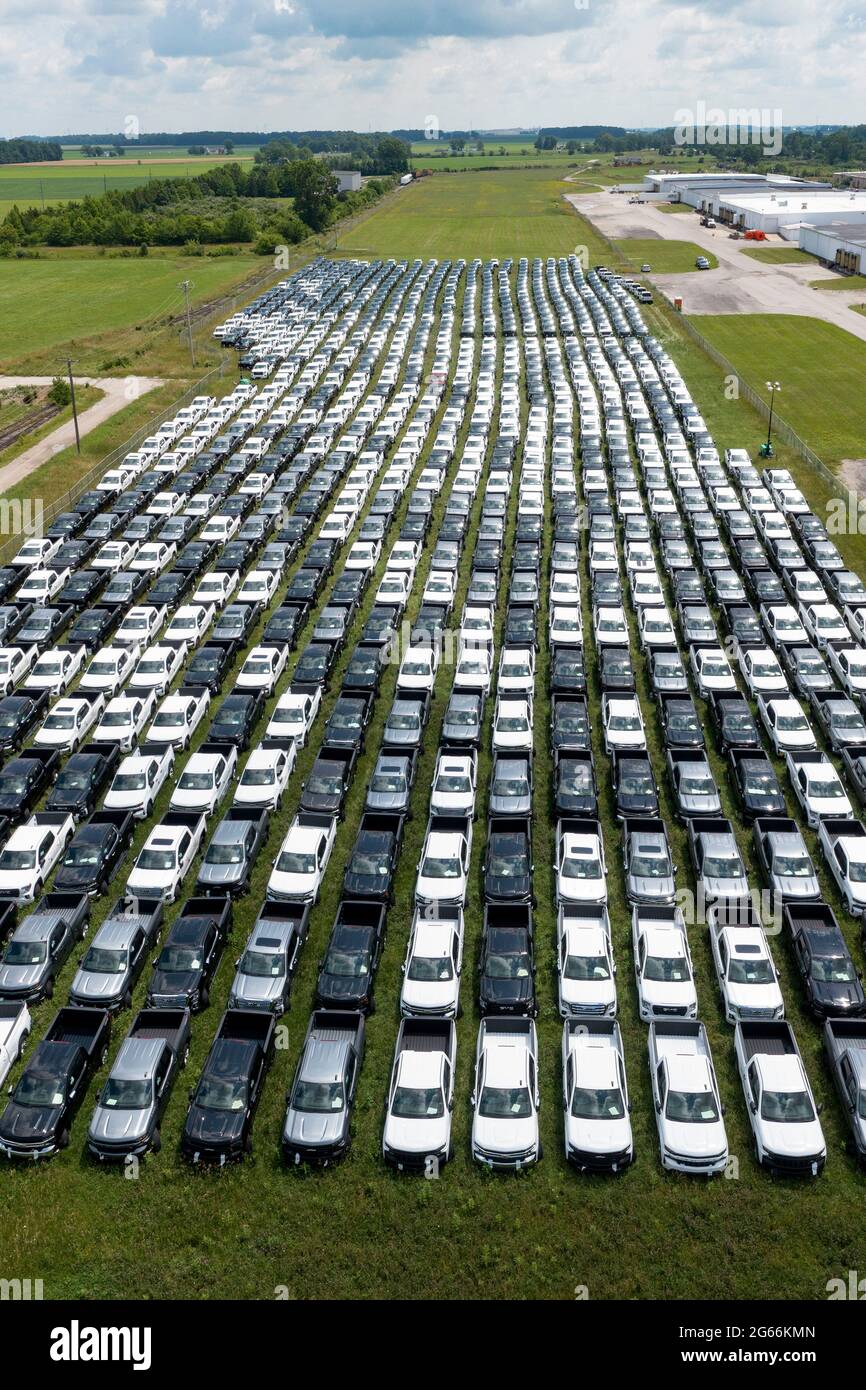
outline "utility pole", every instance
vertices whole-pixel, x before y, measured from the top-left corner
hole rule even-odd
[[[195,359],[192,329],[189,293],[191,285],[188,279],[183,282],[181,287],[184,291],[185,297],[186,309],[187,329],[189,348],[192,366],[195,366]]]
[[[67,357],[67,365],[71,396],[71,400],[75,432],[77,453],[80,455],[80,438],[75,395],[74,380],[72,370],[72,362],[71,358]]]

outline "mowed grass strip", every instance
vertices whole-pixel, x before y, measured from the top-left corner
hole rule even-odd
[[[705,256],[710,263],[710,268],[717,268],[718,261],[712,252],[690,241],[670,241],[660,238],[617,240],[617,245],[623,254],[636,263],[650,263],[653,273],[676,273],[696,270],[696,259],[700,256]]]
[[[749,245],[742,247],[742,254],[757,261],[769,264],[815,264],[815,257],[801,250],[795,246],[759,246]]]

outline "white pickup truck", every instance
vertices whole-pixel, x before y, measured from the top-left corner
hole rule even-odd
[[[744,1019],[784,1019],[785,1008],[777,971],[761,921],[750,901],[728,906],[711,914],[708,922],[712,955],[727,1022],[733,1024]]]
[[[622,1171],[634,1161],[635,1153],[621,1034],[618,1023],[612,1019],[570,1018],[564,1022],[562,1045],[562,1063],[565,1157],[581,1171],[606,1173]]]
[[[772,1173],[782,1176],[818,1176],[823,1169],[826,1159],[826,1145],[813,1094],[793,1031],[786,1021],[738,1022],[735,1032],[735,1052],[753,1134],[756,1160]]]
[[[558,1005],[562,1018],[591,1016],[614,1017],[618,1011],[615,979],[616,969],[613,957],[610,920],[607,907],[602,903],[560,903],[557,918],[557,943]]]
[[[0,852],[0,899],[9,899],[21,902],[32,902],[39,897],[48,878],[60,859],[75,832],[75,822],[73,817],[62,812],[37,812],[14,830]]]
[[[206,815],[192,812],[169,812],[150,832],[131,870],[127,883],[127,894],[131,897],[175,901],[201,847],[207,828]]]
[[[0,1086],[4,1082],[11,1068],[20,1057],[32,1026],[31,1016],[26,1003],[22,1002],[0,1003]]]
[[[536,1025],[532,1018],[490,1017],[482,1019],[478,1035],[473,1096],[472,1155],[476,1161],[492,1169],[518,1170],[536,1163],[542,1156],[538,1118],[540,1098]]]
[[[649,1027],[648,1054],[662,1164],[667,1170],[712,1176],[725,1170],[728,1159],[728,1144],[723,1117],[724,1113],[705,1027],[698,1020],[654,1021]]]
[[[687,932],[682,911],[674,906],[643,905],[635,907],[632,914],[632,937],[634,966],[640,1016],[643,1021],[669,1017],[695,1018],[697,1011],[697,998]]]
[[[427,1019],[403,1019],[399,1028],[388,1096],[382,1146],[383,1158],[399,1170],[417,1171],[434,1178],[452,1155],[451,1127],[454,1098],[456,1054],[456,1027],[453,1020]]]

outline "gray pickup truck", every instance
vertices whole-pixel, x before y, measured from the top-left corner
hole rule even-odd
[[[334,1010],[315,1010],[311,1016],[292,1087],[287,1094],[287,1108],[281,1139],[283,1157],[287,1163],[311,1162],[325,1166],[343,1157],[348,1150],[351,1134],[351,1120],[365,1044],[365,1017],[359,1012],[342,1012]]]
[[[43,895],[33,910],[18,926],[9,940],[0,965],[0,1000],[38,1002],[52,997],[55,979],[76,943],[84,937],[89,919],[90,905],[87,895],[50,892]]]
[[[163,1010],[144,1009],[139,1012],[120,1048],[105,1084],[99,1094],[88,1132],[87,1151],[101,1161],[116,1161],[160,1150],[160,1122],[178,1073],[185,1066],[189,1053],[191,1027],[189,1009]]]
[[[131,1006],[133,990],[147,958],[158,939],[163,919],[164,907],[162,899],[122,898],[115,903],[109,914],[95,932],[88,949],[81,959],[70,989],[69,1002],[71,1006],[104,1008],[114,1011]]]
[[[836,1019],[827,1019],[824,1028],[824,1047],[825,1057],[836,1087],[850,1133],[848,1142],[849,1146],[861,1164],[866,1166],[866,1019]]]

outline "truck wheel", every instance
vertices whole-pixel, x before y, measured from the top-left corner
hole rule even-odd
[[[43,891],[43,882],[41,879],[37,879],[34,885],[34,899],[40,895]]]
[[[54,991],[54,979],[50,977],[46,984],[44,992],[44,999],[49,1000],[53,997]]]
[[[28,1037],[29,1039],[30,1029],[24,1032],[20,1040],[15,1060],[16,1062],[21,1059]]]
[[[109,1050],[107,1042],[103,1047],[100,1056],[99,1066],[102,1067],[107,1063]]]
[[[209,1005],[210,1000],[209,995],[209,991],[207,987],[203,986],[200,992],[200,1009],[206,1009]]]
[[[247,1155],[251,1155],[253,1151],[253,1142],[252,1135],[248,1133],[244,1141],[244,1151]]]
[[[132,993],[130,989],[127,989],[123,996],[121,1008],[126,1009],[130,1008],[132,1003]]]
[[[190,1044],[187,1042],[180,1060],[180,1067],[181,1069],[185,1068],[188,1062],[190,1053]]]
[[[70,1132],[68,1127],[64,1127],[58,1134],[57,1145],[58,1149],[65,1149],[68,1147],[70,1140]]]
[[[159,1129],[154,1131],[151,1143],[151,1151],[155,1154],[160,1152],[161,1148],[161,1135]]]

